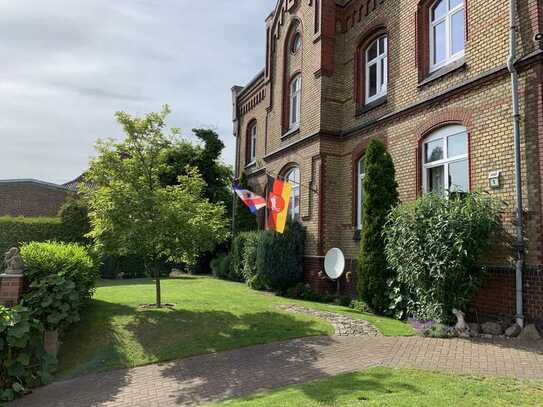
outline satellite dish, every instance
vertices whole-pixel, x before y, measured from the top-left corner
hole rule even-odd
[[[330,279],[335,280],[339,279],[343,273],[345,268],[345,258],[343,253],[340,249],[336,248],[331,248],[328,252],[325,257],[324,263],[325,271],[327,275]]]

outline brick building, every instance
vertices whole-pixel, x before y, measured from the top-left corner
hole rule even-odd
[[[425,191],[443,192],[452,187],[467,191],[482,188],[506,201],[508,210],[504,213],[506,229],[514,240],[515,180],[511,79],[507,64],[509,52],[509,2],[481,0],[279,0],[273,12],[266,19],[266,59],[264,69],[245,87],[233,86],[234,135],[237,141],[236,173],[245,172],[255,192],[265,194],[266,174],[284,176],[296,185],[291,213],[300,217],[308,231],[305,265],[306,280],[318,288],[325,288],[329,283],[318,278],[326,251],[333,247],[340,247],[346,255],[348,267],[354,271],[359,247],[364,149],[372,138],[379,138],[385,141],[395,163],[401,201],[410,202]],[[543,31],[543,8],[541,0],[518,0],[518,59],[521,123],[522,175],[527,247],[524,275],[525,313],[530,320],[543,316],[543,83],[543,50],[537,34]],[[481,314],[515,315],[515,291],[514,250],[509,241],[504,241],[486,261],[493,272],[474,303]],[[490,188],[489,173],[498,174],[499,184]]]
[[[61,207],[72,192],[67,187],[46,182],[30,179],[21,179],[17,180],[0,180],[0,216],[24,216],[28,217],[49,216],[57,216]]]

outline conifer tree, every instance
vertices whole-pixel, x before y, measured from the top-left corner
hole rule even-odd
[[[387,282],[392,276],[385,257],[385,242],[382,234],[389,212],[398,202],[397,184],[395,180],[395,171],[392,159],[383,142],[378,140],[371,140],[365,155],[365,166],[363,216],[361,239],[361,247],[358,268],[358,292],[360,299],[366,303],[374,312],[383,313],[389,306],[389,301],[387,293]]]

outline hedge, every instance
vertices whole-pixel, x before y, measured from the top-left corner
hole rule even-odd
[[[42,217],[31,218],[21,217],[0,217],[0,255],[6,252],[12,247],[18,247],[23,243],[34,241],[48,241],[63,240],[64,233],[64,229],[60,218]]]
[[[26,266],[25,277],[25,293],[29,292],[32,284],[52,275],[58,275],[74,283],[81,300],[90,299],[93,293],[98,274],[96,262],[89,254],[86,248],[80,245],[74,243],[32,242],[21,246],[21,256]]]
[[[285,293],[287,289],[292,287],[303,281],[303,260],[305,241],[305,228],[298,222],[288,222],[284,235],[269,231],[261,233],[256,250],[256,277],[266,288],[281,293]]]
[[[262,231],[244,232],[237,235],[233,242],[229,257],[230,268],[227,276],[224,270],[222,259],[217,259],[214,263],[214,273],[217,277],[237,281],[245,281],[251,288],[259,290],[272,290],[281,293],[303,281],[303,259],[305,240],[305,229],[299,222],[289,222],[283,235],[272,231]]]

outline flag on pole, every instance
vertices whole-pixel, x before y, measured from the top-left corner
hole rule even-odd
[[[288,214],[289,201],[290,199],[292,188],[290,184],[281,180],[268,176],[268,195],[267,199],[268,215],[268,229],[277,231],[279,233],[283,233],[285,228]]]
[[[259,196],[248,190],[242,188],[238,185],[234,183],[233,188],[236,193],[242,201],[249,209],[254,215],[258,210],[266,206],[266,201],[263,197]]]

